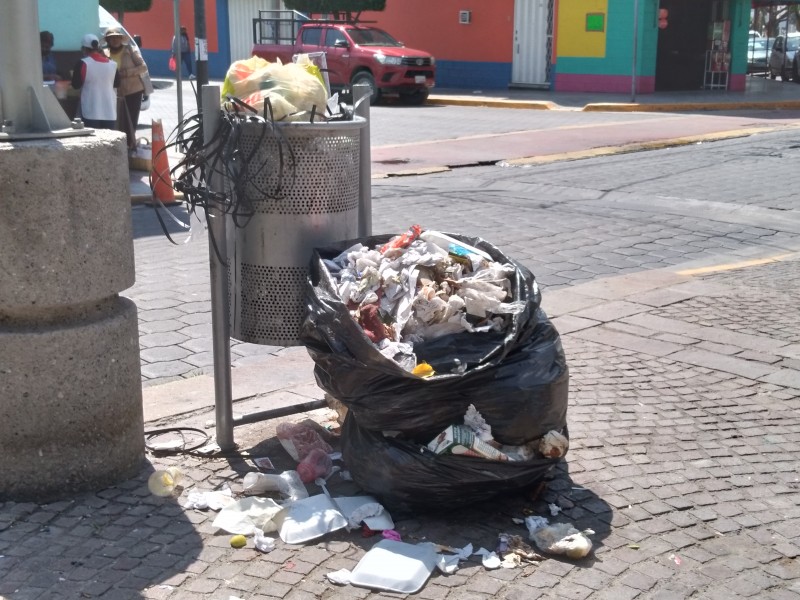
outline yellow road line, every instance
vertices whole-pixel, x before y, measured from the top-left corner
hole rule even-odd
[[[691,276],[721,272],[768,264],[782,261],[786,259],[798,255],[795,253],[789,253],[766,258],[712,266],[685,270],[676,272],[678,275]]]

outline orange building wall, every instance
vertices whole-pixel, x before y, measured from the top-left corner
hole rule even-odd
[[[375,21],[377,27],[384,29],[408,46],[428,51],[438,59],[457,61],[495,62],[503,63],[512,61],[514,0],[394,0],[386,2],[386,9],[381,12],[365,11],[360,17],[365,21]],[[459,24],[459,10],[468,10],[472,12],[472,23],[467,25]]]
[[[142,35],[143,48],[149,50],[171,50],[171,44],[174,33],[173,0],[153,0],[151,10],[145,13],[125,12],[123,26],[133,35]],[[216,5],[216,0],[205,0],[206,38],[208,42],[208,52],[218,52],[217,16]],[[181,24],[187,27],[190,39],[194,40],[194,0],[180,0],[179,8]]]

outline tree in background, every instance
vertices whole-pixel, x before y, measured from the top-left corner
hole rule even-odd
[[[386,0],[283,0],[287,9],[294,10],[310,15],[330,15],[335,19],[344,19],[350,21],[356,21],[362,11],[368,10],[373,11],[383,11],[385,8]]]
[[[763,6],[753,9],[753,16],[751,29],[757,31],[765,37],[774,38],[784,32],[792,30],[800,21],[798,17],[800,10],[797,5],[772,5],[768,6]],[[780,24],[785,23],[787,28],[783,31],[780,31]]]
[[[121,24],[123,21],[125,12],[144,12],[150,10],[152,4],[152,0],[100,0],[100,5],[108,11],[112,13],[117,13],[117,19]]]

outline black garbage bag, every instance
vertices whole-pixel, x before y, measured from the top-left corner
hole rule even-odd
[[[373,432],[359,426],[353,414],[349,412],[342,427],[341,444],[343,459],[354,481],[366,492],[376,496],[395,517],[420,510],[431,511],[444,511],[489,499],[497,495],[526,489],[537,483],[558,463],[559,459],[541,458],[517,462],[498,461],[461,455],[436,455],[422,443],[383,436],[380,432]]]
[[[315,362],[315,378],[321,388],[349,408],[361,428],[373,431],[397,431],[418,440],[431,439],[449,425],[462,423],[468,405],[473,404],[491,426],[495,439],[504,444],[520,445],[566,426],[568,369],[558,333],[539,306],[541,297],[531,272],[482,239],[448,233],[452,237],[485,251],[496,261],[514,265],[511,301],[524,302],[522,313],[506,316],[509,322],[503,332],[451,334],[413,345],[417,357],[429,363],[438,374],[429,378],[414,376],[381,354],[350,315],[323,260],[334,258],[358,241],[371,248],[390,240],[393,236],[387,235],[342,242],[313,251],[307,293],[307,315],[301,327],[300,339]],[[465,372],[453,372],[457,364],[467,367]]]

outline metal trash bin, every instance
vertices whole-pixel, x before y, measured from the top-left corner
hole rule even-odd
[[[298,345],[299,328],[305,312],[304,292],[312,249],[342,240],[358,237],[360,157],[360,135],[366,124],[365,118],[355,117],[353,121],[317,123],[298,122],[276,124],[276,132],[265,136],[263,125],[247,124],[243,127],[240,148],[243,153],[255,152],[255,156],[248,162],[248,175],[252,182],[244,194],[255,214],[249,220],[229,217],[226,224],[231,337],[245,342],[283,346]]]

